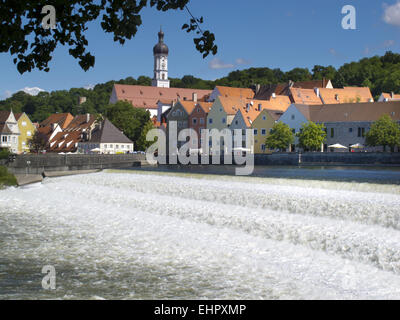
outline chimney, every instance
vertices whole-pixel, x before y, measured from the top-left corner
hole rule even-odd
[[[339,94],[335,94],[335,100],[338,101],[339,101]]]
[[[291,89],[294,85],[294,82],[291,80],[289,80],[289,86]]]
[[[258,106],[258,111],[262,111],[262,105],[261,102]]]
[[[319,99],[320,96],[320,89],[318,88],[314,88],[316,94]]]
[[[246,105],[246,112],[248,113],[250,109],[250,105],[248,102]]]
[[[272,98],[275,99],[276,97],[276,93],[272,93]]]
[[[391,99],[394,99],[395,95],[395,94],[392,90],[391,95]]]
[[[86,115],[86,123],[89,123],[90,121],[90,115],[88,112]]]

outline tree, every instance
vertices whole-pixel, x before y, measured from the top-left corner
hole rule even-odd
[[[283,123],[279,122],[274,125],[270,134],[266,139],[266,146],[271,149],[278,149],[282,151],[286,150],[294,141],[294,135],[290,127],[287,125]]]
[[[305,150],[310,151],[316,151],[321,150],[321,147],[324,142],[326,138],[326,133],[324,124],[316,124],[311,121],[302,125],[302,129],[300,131],[297,135],[299,138],[299,146]]]
[[[372,125],[370,131],[366,135],[366,141],[367,145],[375,147],[379,146],[383,146],[385,151],[387,146],[391,147],[391,151],[393,152],[395,146],[400,146],[400,127],[398,123],[392,120],[389,115],[384,115]]]
[[[28,142],[29,148],[31,152],[39,153],[41,151],[45,150],[47,145],[47,136],[43,134],[38,131],[36,131],[32,137]]]
[[[120,130],[130,139],[135,143],[135,150],[138,150],[138,145],[142,133],[146,125],[150,120],[150,113],[144,109],[140,108],[135,108],[128,102],[124,101],[120,101],[115,104],[106,106],[106,117]]]
[[[136,146],[137,150],[144,151],[145,151],[155,142],[149,141],[151,142],[147,141],[146,137],[149,131],[155,128],[152,121],[148,121],[144,126],[140,136],[139,138],[136,142]]]
[[[200,26],[204,21],[203,17],[195,18],[186,6],[191,0],[142,0],[138,1],[130,0],[101,0],[97,1],[81,0],[60,0],[49,3],[54,7],[56,15],[56,25],[54,29],[41,27],[43,20],[48,23],[48,13],[42,14],[46,2],[39,0],[29,0],[22,3],[14,0],[2,0],[0,4],[0,48],[0,52],[9,52],[14,58],[14,63],[21,74],[37,69],[48,72],[53,53],[58,45],[68,46],[70,55],[79,60],[80,67],[86,71],[95,64],[95,58],[87,49],[89,44],[85,34],[90,23],[101,16],[101,27],[104,32],[113,34],[114,41],[123,44],[134,37],[142,23],[141,13],[144,8],[149,6],[159,11],[186,10],[190,18],[190,22],[183,25],[182,29],[188,32],[194,32],[198,36],[193,40],[197,50],[202,53],[204,58],[211,53],[215,55],[218,49],[215,43],[215,35],[208,30],[203,31]]]

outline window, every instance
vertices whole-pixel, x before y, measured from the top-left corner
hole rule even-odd
[[[254,135],[257,136],[258,134],[258,129],[254,129]]]
[[[349,133],[352,133],[353,132],[353,128],[349,128]]]
[[[267,118],[264,114],[263,119],[264,122],[265,120],[266,122]]]
[[[364,137],[365,135],[365,128],[360,128],[359,126],[358,131],[358,137]]]
[[[291,115],[291,119],[294,120],[295,120],[295,115]]]
[[[3,136],[2,138],[2,142],[7,142],[8,141],[7,137],[8,138],[7,136]]]
[[[261,149],[264,153],[266,151],[266,147],[265,144],[263,144],[261,145]]]
[[[116,148],[119,149],[119,145],[116,145]]]
[[[25,126],[27,125],[26,121],[23,121],[22,124],[22,126],[26,127]]]
[[[213,123],[213,119],[211,117],[209,120],[209,124],[212,124]]]
[[[238,120],[237,121],[236,119],[235,124],[238,125]]]
[[[222,120],[223,125],[224,124],[226,124],[226,119],[224,117]]]
[[[266,129],[262,129],[261,133],[263,137],[264,136],[266,135]]]
[[[32,135],[31,131],[27,131],[27,136],[29,137],[33,136]]]
[[[270,130],[270,134],[272,134],[273,130],[272,127]]]
[[[334,138],[335,134],[334,128],[331,128],[331,138]]]
[[[197,118],[193,118],[192,121],[193,125],[196,125],[197,123]]]

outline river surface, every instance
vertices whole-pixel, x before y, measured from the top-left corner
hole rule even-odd
[[[400,185],[396,183],[400,172],[396,170],[337,169],[346,179],[315,179],[328,173],[320,169],[311,173],[295,171],[280,178],[266,174],[261,177],[243,177],[138,171],[105,172],[88,175],[47,179],[43,183],[22,188],[0,189],[0,299],[400,299]],[[42,266],[54,266],[56,273],[56,290],[50,291],[42,289]]]

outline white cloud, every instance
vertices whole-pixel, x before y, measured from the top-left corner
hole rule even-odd
[[[95,86],[96,85],[91,84],[87,84],[89,85],[84,86],[84,89],[89,90],[93,90]]]
[[[217,58],[214,58],[211,62],[210,60],[209,67],[212,69],[227,69],[234,68],[234,65],[232,64],[226,63],[221,60]]]
[[[239,65],[246,65],[250,64],[250,61],[242,58],[238,58],[237,60],[236,58],[236,64]]]
[[[384,10],[385,10],[384,14],[383,19],[386,23],[397,26],[400,26],[400,1],[397,2],[397,3],[390,6],[386,4],[384,4]]]
[[[22,91],[30,95],[35,96],[39,94],[41,92],[42,92],[46,91],[38,87],[25,87],[25,88],[18,90],[21,91]]]
[[[386,40],[383,45],[386,49],[387,48],[391,47],[395,45],[395,41],[393,40]]]

